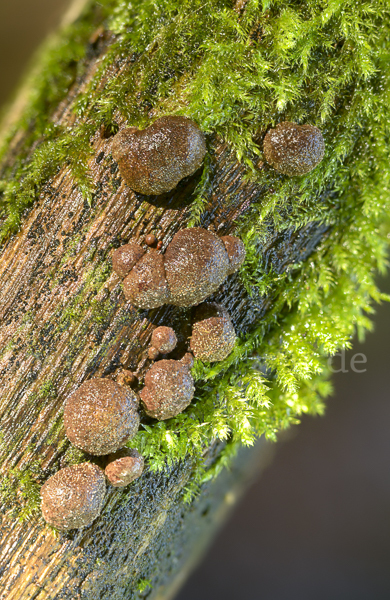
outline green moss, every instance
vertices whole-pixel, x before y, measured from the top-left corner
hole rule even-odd
[[[375,286],[375,274],[386,266],[389,201],[389,141],[390,59],[387,41],[390,26],[388,3],[383,0],[356,3],[345,0],[268,1],[248,0],[242,15],[235,11],[228,0],[135,0],[131,4],[121,0],[102,0],[99,10],[92,7],[71,29],[66,31],[44,59],[40,82],[29,108],[20,125],[28,133],[19,163],[3,170],[1,210],[6,218],[2,231],[3,238],[16,228],[26,207],[34,200],[42,183],[65,161],[86,197],[92,198],[93,191],[88,179],[87,161],[90,155],[90,138],[100,126],[114,127],[114,116],[121,115],[131,125],[147,126],[150,107],[157,114],[184,114],[195,119],[206,134],[217,134],[226,140],[246,167],[246,179],[256,181],[265,190],[262,199],[237,226],[249,254],[240,276],[249,293],[272,297],[272,308],[254,331],[239,340],[233,353],[222,363],[211,365],[196,363],[197,397],[189,409],[174,419],[143,428],[132,442],[148,459],[151,470],[158,470],[191,454],[198,466],[203,447],[215,439],[228,441],[225,452],[211,470],[216,474],[238,444],[251,444],[261,433],[274,440],[279,430],[297,422],[302,413],[318,414],[324,411],[323,399],[331,392],[325,357],[348,345],[356,330],[361,334],[370,327],[371,304],[386,299]],[[322,129],[327,150],[322,165],[304,177],[287,178],[270,169],[257,169],[261,155],[261,134],[271,125],[284,120],[313,123]],[[279,275],[262,262],[262,244],[270,228],[280,231],[301,227],[310,222],[326,223],[330,230],[308,262],[292,266]],[[70,133],[55,126],[49,118],[55,106],[65,96],[76,70],[82,74],[87,38],[98,23],[104,23],[116,36],[87,90],[71,106],[79,122]],[[196,225],[209,202],[212,160],[209,156],[196,195],[189,224]],[[124,63],[120,75],[107,79],[103,88],[99,84],[102,74],[119,57],[133,56],[133,62]],[[69,319],[80,319],[85,291],[60,316],[59,327],[65,326]],[[102,324],[109,317],[110,308],[106,306],[94,316]],[[199,481],[211,475],[198,470]]]
[[[2,512],[7,512],[11,518],[17,518],[23,522],[37,517],[40,513],[40,490],[43,479],[43,474],[39,464],[36,462],[24,469],[11,469],[7,475],[0,476],[0,508]]]

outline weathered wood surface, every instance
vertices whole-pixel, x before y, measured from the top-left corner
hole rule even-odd
[[[153,327],[158,324],[173,325],[178,332],[182,350],[188,330],[190,311],[172,307],[164,307],[151,311],[138,311],[125,301],[119,278],[110,269],[110,255],[113,249],[131,239],[142,241],[147,232],[157,233],[165,248],[175,233],[188,223],[192,195],[200,176],[200,172],[181,183],[173,192],[162,197],[147,197],[131,192],[121,180],[110,152],[112,138],[102,139],[97,130],[91,142],[94,153],[89,166],[96,192],[91,206],[84,200],[66,165],[42,189],[36,202],[25,216],[20,232],[7,241],[1,252],[0,269],[0,349],[0,428],[2,437],[1,472],[4,476],[13,468],[22,469],[38,461],[46,476],[69,461],[68,446],[61,423],[64,399],[86,378],[112,375],[120,365],[138,372],[141,378],[149,366],[147,351]],[[147,473],[126,492],[115,490],[109,492],[103,516],[84,532],[57,536],[36,517],[28,524],[18,524],[7,511],[2,515],[0,547],[0,599],[105,598],[118,599],[135,597],[136,582],[155,573],[155,590],[170,577],[185,539],[195,540],[196,528],[190,516],[201,504],[202,498],[186,509],[180,497],[191,475],[191,461],[178,466],[167,476]],[[200,224],[222,235],[234,232],[238,217],[262,199],[265,190],[260,186],[243,180],[244,168],[222,141],[212,138],[207,141],[212,154],[213,169],[210,202]],[[278,272],[308,257],[327,230],[314,222],[298,232],[270,233],[261,251]],[[230,277],[214,297],[229,309],[238,334],[249,332],[270,306],[270,298],[249,298],[237,274]],[[96,55],[91,61],[85,79],[78,81],[52,117],[57,124],[72,127],[76,119],[69,107],[96,70]],[[16,136],[6,162],[12,163],[23,141],[23,134]]]

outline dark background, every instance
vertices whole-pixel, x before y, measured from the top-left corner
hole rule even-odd
[[[277,445],[273,463],[255,483],[238,506],[229,522],[220,534],[202,563],[179,594],[177,600],[236,600],[240,598],[270,600],[390,600],[390,401],[389,396],[390,372],[389,363],[390,307],[383,305],[378,308],[375,320],[377,332],[368,335],[366,343],[362,345],[355,342],[354,349],[346,354],[346,366],[350,372],[336,374],[334,378],[336,392],[329,402],[325,418],[304,418],[301,425],[293,429],[288,441],[282,441]],[[38,42],[58,21],[68,0],[0,0],[0,104],[8,98]],[[356,352],[363,352],[367,358],[367,372],[358,374],[350,370],[350,359]],[[380,288],[390,293],[390,280],[380,280]]]

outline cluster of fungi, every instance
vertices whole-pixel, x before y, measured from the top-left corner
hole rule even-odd
[[[84,382],[66,400],[64,411],[64,426],[67,437],[73,445],[93,456],[102,458],[105,469],[92,462],[65,467],[47,480],[41,491],[43,516],[47,523],[61,530],[85,527],[92,523],[102,510],[107,482],[115,487],[125,487],[141,475],[144,467],[143,457],[134,449],[127,448],[126,443],[138,432],[141,409],[148,417],[162,421],[174,417],[190,406],[195,390],[191,369],[195,359],[210,362],[222,361],[233,351],[236,337],[232,322],[225,306],[205,300],[218,289],[228,276],[239,270],[245,259],[245,246],[239,238],[230,235],[221,237],[203,228],[188,228],[176,233],[164,252],[153,234],[146,237],[147,250],[137,243],[130,242],[116,250],[112,257],[113,269],[123,281],[123,289],[126,299],[136,308],[153,309],[168,303],[179,307],[194,307],[192,330],[186,354],[177,361],[165,357],[176,348],[177,338],[174,330],[166,325],[154,328],[148,354],[153,363],[145,375],[143,388],[138,395],[131,389],[136,377],[130,371],[122,371],[116,381],[104,378],[93,378]],[[194,122],[184,117],[168,116],[159,119],[146,129],[125,128],[114,137],[111,151],[125,182],[133,191],[148,195],[169,192],[185,177],[193,174],[202,164],[206,151],[205,136]],[[321,132],[314,126],[283,122],[266,134],[263,146],[264,158],[274,169],[289,176],[302,175],[312,170],[324,157],[324,143]]]

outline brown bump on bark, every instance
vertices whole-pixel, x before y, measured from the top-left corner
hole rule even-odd
[[[109,463],[105,469],[105,474],[110,484],[114,487],[125,487],[133,481],[141,476],[144,468],[144,460],[137,450],[125,448],[108,457]]]
[[[163,242],[161,241],[160,240],[157,244],[157,250],[161,250],[163,246]]]
[[[148,246],[153,247],[157,245],[157,240],[156,236],[152,234],[148,234],[145,238],[145,242]]]
[[[158,349],[156,347],[152,346],[151,346],[148,351],[148,355],[149,359],[154,360],[156,360],[158,357],[160,353]]]
[[[142,258],[145,253],[145,251],[141,246],[134,242],[130,243],[122,246],[113,252],[112,261],[113,269],[120,277],[124,278],[132,269],[138,261]]]
[[[61,469],[47,480],[41,489],[41,508],[43,517],[48,524],[60,530],[76,529],[88,526],[97,518],[101,511],[104,499],[106,486],[103,471],[97,466],[91,463],[78,464]]]
[[[134,392],[130,389],[122,386],[112,380],[94,378],[85,382],[67,398],[64,411],[64,425],[67,437],[73,445],[93,455],[104,455],[114,452],[125,444],[138,431],[139,423],[139,416],[137,410],[137,398]]]
[[[194,364],[194,356],[189,352],[188,351],[180,360],[180,362],[184,365],[190,370],[193,368]]]
[[[138,381],[136,376],[131,371],[124,369],[123,369],[116,374],[116,382],[120,385],[134,386],[137,382]]]
[[[245,260],[246,254],[245,246],[240,238],[233,236],[224,236],[220,238],[223,242],[225,246],[229,259],[230,266],[228,272],[229,275],[239,270]]]
[[[277,125],[275,129],[270,129],[265,136],[263,146],[264,155],[267,162],[279,172],[290,176],[303,175],[314,169],[323,159],[325,148],[323,137],[321,132],[317,127],[310,125],[300,125],[290,122],[283,122]]]
[[[230,266],[228,254],[222,241],[218,236],[202,228],[190,228],[181,230],[174,236],[166,251],[164,258],[165,271],[170,293],[170,303],[179,306],[188,307],[198,304],[218,289],[227,276]]]
[[[180,180],[194,173],[202,164],[206,151],[206,147],[204,135],[195,122],[187,118],[178,116],[166,116],[157,120],[143,131],[133,128],[124,129],[115,136],[111,150],[114,158],[118,163],[121,176],[132,190],[147,195],[159,195],[170,191],[176,187]]]
[[[145,309],[157,308],[169,302],[169,291],[164,268],[164,257],[155,250],[149,250],[149,252],[142,257],[123,281],[124,292],[127,299],[131,301],[134,306]]]
[[[153,332],[151,342],[152,346],[157,349],[160,353],[165,354],[172,352],[175,348],[177,344],[177,338],[175,333],[173,329],[165,326],[161,326],[156,328]]]
[[[150,416],[159,420],[165,420],[173,417],[179,414],[190,404],[194,394],[194,381],[186,365],[174,360],[162,360],[153,364],[145,377],[145,386],[140,394],[146,413]]]
[[[204,303],[196,309],[192,335],[190,342],[190,346],[193,353],[196,358],[204,361],[211,362],[222,361],[230,354],[234,347],[236,338],[235,331],[229,315],[226,309],[222,305],[214,303]]]

